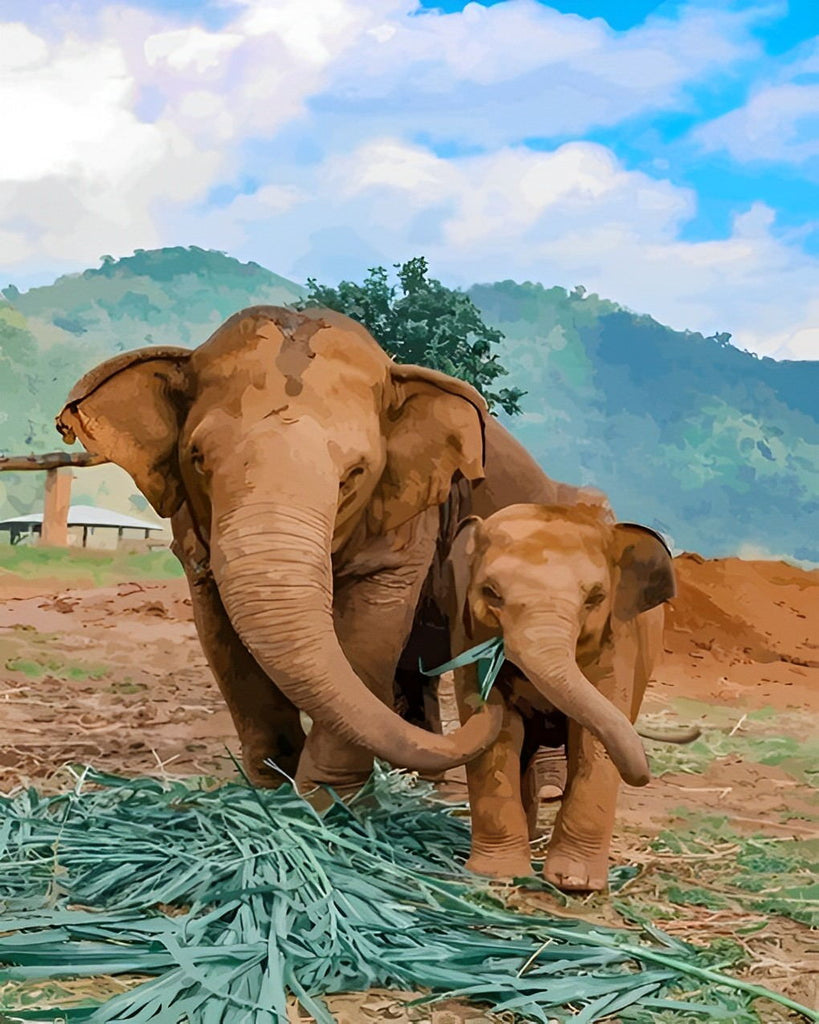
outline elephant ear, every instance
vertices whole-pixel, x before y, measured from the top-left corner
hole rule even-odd
[[[178,437],[190,403],[190,377],[188,366],[191,351],[183,348],[153,347],[122,354],[102,363],[79,380],[70,393],[66,404],[56,419],[57,429],[69,445],[78,439],[88,451],[104,456],[130,474],[139,489],[160,516],[169,517],[178,510],[184,499],[177,452]]]
[[[427,508],[441,504],[447,499],[456,472],[471,481],[483,479],[485,459],[484,422],[488,414],[486,404],[479,392],[469,384],[434,370],[412,365],[393,364],[390,368],[391,378],[385,394],[386,405],[382,419],[386,448],[386,465],[369,505],[369,527],[374,532],[386,532],[396,528]]]
[[[470,515],[461,520],[456,529],[445,564],[445,575],[447,586],[446,614],[451,623],[460,622],[466,638],[471,638],[473,633],[473,625],[469,607],[468,594],[472,578],[473,559],[477,549],[477,542],[482,520],[480,516]]]
[[[617,523],[614,529],[615,560],[619,573],[613,611],[617,618],[628,620],[674,597],[676,589],[671,552],[660,535],[647,527],[629,523]]]

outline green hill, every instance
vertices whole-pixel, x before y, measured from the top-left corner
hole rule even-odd
[[[242,263],[221,253],[190,246],[138,251],[132,256],[117,260],[104,256],[101,267],[58,278],[53,284],[21,292],[11,284],[0,295],[0,377],[3,399],[0,411],[0,455],[59,450],[61,446],[53,421],[74,381],[100,361],[118,352],[154,344],[196,347],[234,311],[256,303],[287,304],[304,294],[304,288],[253,263]],[[0,474],[0,520],[41,508],[43,479],[38,473]],[[118,489],[105,472],[95,471],[90,489],[82,483],[92,478],[79,475],[72,500],[112,506],[107,492]],[[143,513],[147,503],[136,492],[125,512]]]
[[[523,415],[504,421],[555,478],[600,486],[608,492],[620,517],[656,526],[670,534],[676,545],[711,556],[738,553],[778,556],[819,563],[819,541],[809,526],[819,510],[819,362],[778,362],[739,351],[723,335],[712,338],[673,330],[592,294],[507,281],[471,287],[469,294],[489,322],[507,335],[499,356],[511,373],[502,383],[524,388]],[[115,352],[157,343],[196,346],[233,311],[257,303],[288,304],[305,293],[303,288],[253,263],[244,264],[219,252],[179,247],[137,253],[119,261],[104,256],[102,266],[23,293],[9,285],[0,304],[0,376],[4,398],[0,416],[0,452],[48,451],[61,447],[52,421],[72,383],[88,368]],[[39,474],[1,474],[0,518],[28,511],[41,503],[42,481]],[[77,493],[105,504],[102,493],[84,490],[78,476]],[[144,501],[134,493],[131,511],[144,509]]]
[[[303,288],[253,263],[242,263],[221,253],[193,247],[176,247],[156,250],[137,250],[133,256],[117,260],[105,255],[100,268],[61,277],[53,284],[21,293],[11,285],[2,294],[27,320],[30,328],[43,343],[80,342],[86,351],[96,346],[108,353],[157,343],[195,347],[229,316],[246,305],[258,303],[287,304],[305,293]]]

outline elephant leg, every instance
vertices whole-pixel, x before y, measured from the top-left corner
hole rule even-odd
[[[620,783],[619,773],[598,739],[574,722],[569,722],[567,787],[548,847],[543,875],[555,885],[566,890],[602,891],[607,887],[609,853]],[[612,644],[604,650],[598,663],[587,670],[587,674],[599,691],[634,721],[637,715],[653,664],[658,634],[661,642],[663,609],[659,607],[628,623],[622,623],[616,628]]]
[[[415,611],[435,550],[439,517],[438,508],[423,513],[389,538],[384,539],[367,554],[370,559],[391,563],[362,575],[339,579],[333,602],[334,626],[343,651],[357,675],[384,703],[393,706],[395,672],[405,644],[411,632]],[[305,743],[296,777],[301,792],[326,784],[343,796],[360,787],[372,772],[373,756],[370,751],[345,739],[316,720]],[[367,567],[359,560],[356,571]]]
[[[538,836],[537,820],[541,802],[559,799],[563,794],[566,787],[567,775],[567,761],[564,747],[539,747],[529,760],[524,772],[521,785],[523,802],[527,817],[530,841]]]
[[[507,703],[499,736],[487,751],[469,763],[466,768],[472,827],[471,854],[466,866],[475,873],[496,878],[524,877],[531,875],[531,861],[527,820],[521,797],[521,753],[524,737],[524,726],[521,714]],[[466,721],[473,711],[471,703],[477,690],[475,666],[455,670],[455,688],[461,722]],[[489,699],[504,700],[495,691]]]
[[[255,785],[270,788],[278,786],[283,780],[282,774],[266,766],[265,759],[273,760],[290,777],[295,773],[304,740],[298,710],[263,671],[245,647],[233,628],[223,606],[217,587],[209,574],[203,574],[198,567],[204,563],[206,553],[193,528],[187,505],[172,517],[173,542],[172,549],[182,564],[188,581],[195,624],[203,651],[232,717],[240,742],[244,771]]]
[[[601,891],[607,887],[609,849],[613,827],[620,781],[619,774],[598,739],[574,722],[569,722],[567,786],[548,846],[543,872],[547,880],[564,890]]]

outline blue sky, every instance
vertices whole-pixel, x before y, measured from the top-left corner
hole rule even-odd
[[[369,267],[425,254],[435,275],[453,285],[507,278],[588,288],[678,328],[731,332],[739,346],[781,358],[819,358],[819,14],[807,0],[743,2],[620,0],[501,0],[479,4],[409,0],[136,0],[132,3],[80,0],[71,5],[5,0],[0,18],[0,96],[6,121],[0,163],[0,275],[24,288],[97,263],[101,254],[126,255],[138,247],[192,243],[255,260],[293,279],[358,277]]]

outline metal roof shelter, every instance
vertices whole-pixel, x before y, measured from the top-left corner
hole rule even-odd
[[[79,526],[83,528],[83,546],[86,546],[89,528],[117,528],[120,539],[125,529],[143,529],[147,540],[151,531],[161,531],[164,526],[148,523],[137,518],[106,509],[87,505],[71,505],[68,510],[67,526]],[[0,530],[10,530],[13,544],[28,527],[36,532],[42,529],[43,513],[32,513],[27,515],[16,517],[0,522]]]

